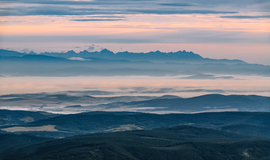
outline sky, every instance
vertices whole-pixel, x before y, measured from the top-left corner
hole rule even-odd
[[[65,52],[69,50],[73,50],[77,52],[84,50],[92,51],[99,50],[106,48],[115,52],[123,51],[138,52],[146,52],[159,50],[165,52],[183,50],[192,51],[204,57],[217,58],[240,59],[250,63],[256,63],[270,65],[270,0],[172,0],[68,0],[0,0],[0,48],[14,50],[22,52],[43,52],[47,51],[54,52]]]

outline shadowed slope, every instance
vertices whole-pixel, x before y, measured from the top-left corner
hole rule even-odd
[[[255,141],[245,136],[209,129],[198,128],[187,126],[177,126],[179,127],[165,128],[149,131],[131,131],[89,135],[79,136],[73,137],[50,141],[17,149],[9,153],[2,154],[0,159],[19,159],[23,160],[26,159],[30,160],[35,159],[77,159],[112,160],[116,159],[141,160],[171,160],[178,159],[189,160],[194,159],[198,160],[203,159],[240,159],[265,159],[270,157],[270,141],[266,140],[259,140]],[[242,140],[239,142],[235,141]]]

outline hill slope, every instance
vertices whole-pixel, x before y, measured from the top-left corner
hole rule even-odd
[[[212,110],[212,111],[221,109],[236,109],[240,111],[270,111],[270,97],[266,97],[253,95],[231,95],[210,94],[189,98],[178,98],[168,99],[160,98],[143,101],[132,102],[120,103],[113,103],[105,105],[108,108],[115,108],[119,106],[129,108],[134,107],[132,108],[159,107],[163,108],[158,108],[152,110],[154,111],[169,111],[192,112],[196,112],[203,111]]]
[[[23,134],[19,135],[6,133],[5,134],[1,133],[0,136],[0,143],[1,141],[0,149],[0,153],[5,151],[6,153],[9,150],[20,147],[25,146],[27,145],[36,143],[45,141],[52,140],[52,138],[38,137],[31,135]]]
[[[222,127],[221,126],[221,130],[227,131],[231,132],[236,133],[247,135],[255,136],[257,137],[261,137],[270,138],[270,126],[262,126],[256,125],[240,124],[236,124],[234,125],[230,125]]]
[[[211,113],[189,114],[167,114],[163,115],[142,113],[122,112],[88,112],[90,113],[85,113],[68,115],[64,115],[47,119],[40,120],[22,125],[14,126],[9,126],[1,127],[1,131],[5,132],[26,133],[40,136],[57,137],[64,137],[77,135],[84,134],[106,132],[110,132],[130,130],[152,129],[162,127],[170,127],[180,125],[188,125],[206,128],[211,128],[215,129],[223,127],[230,125],[253,125],[269,127],[270,125],[270,113],[250,112],[231,112]],[[268,132],[263,133],[261,134],[268,134]]]
[[[53,114],[44,112],[40,112],[22,111],[18,111],[4,110],[0,110],[0,126],[13,125],[17,125],[31,122],[38,121],[38,120],[50,118],[58,116],[57,114]]]
[[[238,135],[225,132],[186,126],[178,126],[178,127],[158,129],[159,130],[145,131],[138,131],[118,132],[102,134],[87,135],[60,139],[32,145],[14,150],[11,152],[0,155],[1,160],[10,159],[8,160],[16,159],[27,160],[38,159],[50,159],[54,160],[65,159],[75,159],[114,160],[172,160],[177,159],[188,160],[197,159],[195,160],[213,159],[217,160],[230,159],[246,160],[251,159],[266,159],[270,157],[270,140],[253,140],[248,137]]]
[[[9,108],[19,108],[28,110],[30,106],[32,110],[61,113],[75,113],[91,111],[134,111],[150,113],[173,113],[177,112],[186,113],[214,112],[235,111],[270,112],[270,97],[251,95],[232,95],[210,94],[188,98],[184,98],[168,95],[160,97],[148,96],[133,96],[103,97],[95,97],[91,95],[113,95],[115,92],[97,91],[87,91],[77,92],[73,91],[56,93],[51,94],[47,93],[25,94],[13,94],[0,96],[0,107]]]

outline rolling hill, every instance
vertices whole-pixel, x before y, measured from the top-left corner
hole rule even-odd
[[[179,125],[187,125],[205,128],[221,129],[223,127],[233,125],[254,125],[268,127],[270,126],[270,113],[256,112],[229,112],[211,113],[189,114],[166,114],[162,115],[154,114],[126,112],[89,112],[87,113],[64,115],[32,122],[26,124],[14,126],[3,126],[0,128],[2,133],[8,132],[21,133],[25,133],[39,136],[52,137],[67,137],[77,135],[88,134],[93,133],[112,132],[130,130],[140,130],[145,129],[147,130],[162,127],[171,127]],[[260,134],[268,135],[268,131],[266,130]],[[240,133],[250,135],[248,132],[238,132]],[[233,130],[229,131],[239,133]],[[255,135],[251,134],[251,136],[259,136]]]
[[[38,120],[50,118],[58,116],[57,114],[53,114],[45,112],[38,112],[24,111],[20,111],[4,110],[0,110],[0,126],[13,125],[17,125],[31,122],[38,121]]]
[[[20,134],[21,135],[6,133],[1,133],[0,136],[0,143],[1,141],[0,149],[0,153],[3,152],[7,152],[15,148],[22,147],[27,145],[36,143],[45,141],[52,140],[52,138],[40,137],[32,136],[34,135]]]
[[[258,159],[265,160],[270,158],[270,143],[269,139],[254,139],[241,135],[208,129],[186,126],[176,126],[178,127],[167,128],[163,128],[147,131],[143,130],[86,135],[47,141],[43,143],[34,144],[23,147],[4,153],[0,155],[0,160],[13,159],[27,160],[42,159],[50,159],[54,160],[67,159],[71,159],[116,160],[177,160],[191,160],[195,159],[197,160],[212,159],[219,160],[230,159],[247,160],[251,159],[256,160]]]
[[[231,95],[211,94],[207,94],[209,95],[204,95],[196,97],[188,98],[158,98],[149,100],[133,102],[126,102],[114,103],[103,105],[109,108],[116,108],[120,106],[128,108],[146,108],[145,111],[147,111],[146,107],[156,107],[156,109],[147,110],[150,111],[177,111],[189,113],[190,112],[196,112],[205,111],[214,112],[219,110],[228,109],[235,109],[239,111],[257,111],[266,112],[270,111],[270,97],[266,97],[253,95]]]
[[[159,97],[149,96],[134,96],[104,97],[95,97],[92,95],[111,95],[118,94],[113,92],[100,91],[96,91],[82,91],[72,92],[72,91],[57,93],[16,94],[4,95],[0,96],[0,106],[7,108],[24,108],[28,110],[30,106],[34,110],[49,112],[66,113],[75,113],[91,111],[134,111],[150,113],[189,113],[212,112],[232,111],[255,112],[270,112],[270,97],[251,95],[232,95],[210,94],[188,98],[184,98],[168,95]]]
[[[251,125],[247,124],[233,124],[235,125],[230,125],[222,127],[221,126],[221,130],[228,131],[233,133],[237,133],[241,134],[254,136],[257,137],[261,137],[270,138],[270,126]]]

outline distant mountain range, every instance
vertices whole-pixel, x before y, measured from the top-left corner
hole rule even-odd
[[[122,52],[114,53],[106,49],[99,52],[93,52],[83,51],[79,53],[75,53],[74,51],[69,51],[65,53],[50,53],[46,52],[38,54],[32,52],[28,54],[14,51],[0,49],[0,75],[21,76],[67,76],[90,75],[104,75],[108,76],[117,75],[148,75],[152,76],[175,75],[191,75],[191,77],[195,75],[212,74],[220,74],[233,75],[237,74],[244,75],[251,75],[249,74],[257,75],[270,76],[270,66],[267,66],[255,64],[249,64],[240,60],[214,59],[204,58],[199,55],[192,52],[181,51],[165,53],[160,51],[145,53],[138,53]],[[214,77],[205,77],[204,75],[203,79],[208,78],[212,79]]]
[[[0,56],[7,57],[5,56],[12,57],[30,55],[42,55],[52,57],[59,57],[67,59],[74,57],[79,57],[84,59],[77,59],[80,60],[86,59],[101,60],[103,59],[108,60],[126,60],[126,62],[131,61],[140,61],[161,62],[169,62],[190,61],[207,61],[212,62],[216,61],[217,62],[238,63],[242,63],[244,64],[246,62],[239,60],[230,60],[224,59],[218,60],[206,58],[204,58],[199,55],[192,52],[181,51],[173,52],[169,52],[167,53],[158,51],[145,53],[122,52],[115,53],[109,50],[105,49],[104,49],[99,52],[95,51],[96,52],[89,52],[85,50],[78,53],[77,53],[72,50],[65,53],[51,52],[44,52],[39,54],[33,53],[35,52],[26,53],[22,53],[14,51],[0,49]]]

